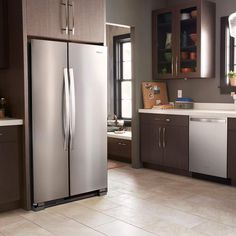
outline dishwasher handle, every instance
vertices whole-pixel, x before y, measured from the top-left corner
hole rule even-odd
[[[226,123],[226,119],[222,118],[202,118],[194,117],[190,117],[190,121],[197,122],[201,122],[216,123]]]

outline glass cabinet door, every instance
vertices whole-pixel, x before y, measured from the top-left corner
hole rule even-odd
[[[190,6],[183,9],[178,9],[178,17],[177,17],[179,24],[178,29],[179,27],[178,42],[178,52],[176,58],[176,69],[177,77],[181,78],[185,78],[197,76],[199,69],[199,61],[198,59],[200,55],[199,44],[200,34],[198,28],[198,11],[197,6]]]
[[[158,79],[168,78],[173,77],[174,73],[174,52],[173,47],[174,49],[173,41],[174,43],[173,37],[174,39],[173,28],[173,12],[169,12],[159,13],[156,17],[156,44],[157,46],[155,50],[156,55],[156,59],[155,61],[156,65],[154,65],[156,68],[156,72]]]

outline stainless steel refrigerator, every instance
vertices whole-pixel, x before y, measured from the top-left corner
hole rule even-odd
[[[33,208],[45,207],[48,203],[64,201],[72,197],[87,193],[101,194],[107,191],[107,140],[106,131],[107,105],[107,56],[106,47],[91,45],[40,40],[31,40],[30,46],[31,76],[31,86],[32,130],[32,163],[33,171],[32,175],[33,183]]]

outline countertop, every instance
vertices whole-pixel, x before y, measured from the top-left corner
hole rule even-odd
[[[115,138],[128,140],[132,140],[132,132],[130,131],[125,131],[125,133],[121,134],[117,134],[113,132],[107,132],[107,136],[111,138]]]
[[[23,125],[23,121],[22,119],[6,118],[2,118],[4,119],[0,119],[0,126],[14,126]]]
[[[196,104],[193,109],[139,109],[139,113],[159,114],[178,115],[194,116],[215,117],[235,118],[236,118],[236,110],[234,110],[234,106],[231,104]]]

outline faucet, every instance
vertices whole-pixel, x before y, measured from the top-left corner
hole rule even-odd
[[[115,124],[115,126],[118,126],[118,120],[117,115],[114,114]]]
[[[232,92],[231,95],[233,97],[234,103],[234,108],[236,111],[236,96],[235,92]]]

